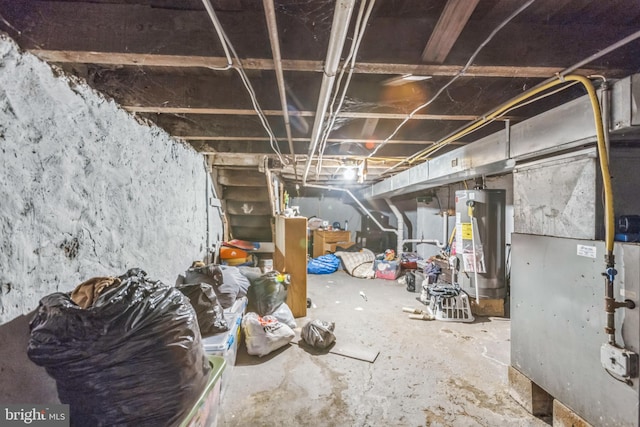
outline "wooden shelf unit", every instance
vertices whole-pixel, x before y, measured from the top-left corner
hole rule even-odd
[[[307,310],[306,299],[307,301],[307,217],[291,217],[277,216],[275,223],[275,242],[274,265],[275,269],[280,272],[289,274],[291,277],[291,282],[288,289],[286,302],[293,314],[296,318],[306,316]]]

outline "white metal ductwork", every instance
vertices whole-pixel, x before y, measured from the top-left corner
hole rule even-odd
[[[509,126],[503,130],[436,157],[375,184],[361,193],[364,198],[388,198],[478,177],[511,172],[515,166],[517,161],[579,147],[585,144],[596,142],[596,134],[591,106],[588,97],[584,96],[564,104],[518,124]],[[636,134],[640,129],[640,113],[637,108],[640,103],[640,73],[615,82],[611,91],[611,129],[613,138],[622,138],[629,134]]]

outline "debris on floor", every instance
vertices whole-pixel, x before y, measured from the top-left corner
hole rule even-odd
[[[407,307],[403,307],[403,312],[411,313],[408,317],[411,319],[424,320],[434,320],[435,316],[431,313],[427,311],[419,309],[414,309]]]

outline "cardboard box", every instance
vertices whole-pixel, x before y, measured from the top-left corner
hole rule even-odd
[[[397,279],[400,273],[401,266],[399,261],[394,260],[394,261],[379,260],[375,260],[374,263],[375,277],[380,279],[393,280]]]

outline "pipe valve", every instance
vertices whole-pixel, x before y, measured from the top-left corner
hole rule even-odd
[[[612,267],[608,267],[603,274],[607,276],[609,281],[612,282],[615,280],[615,276],[617,275],[617,271],[616,269]]]

